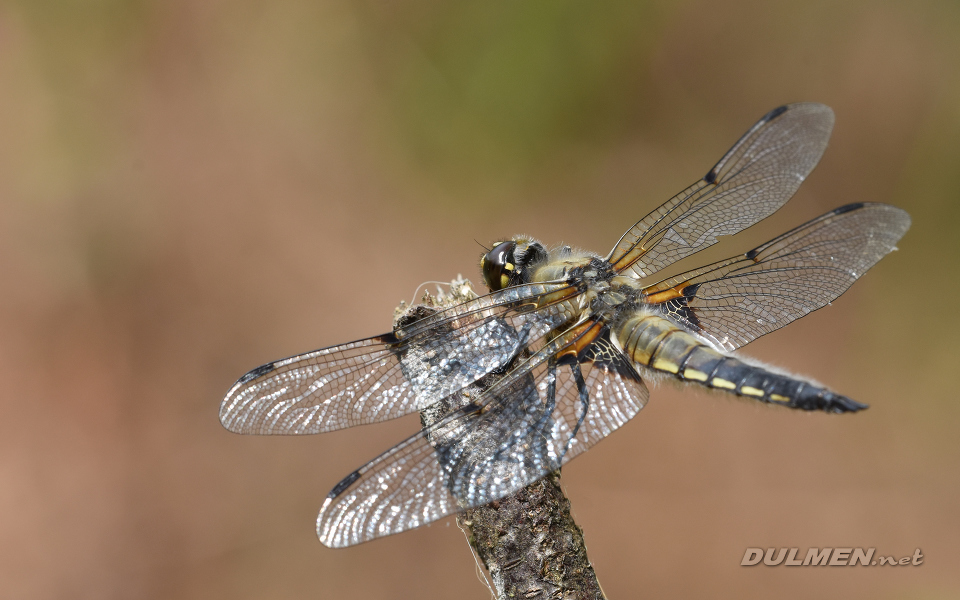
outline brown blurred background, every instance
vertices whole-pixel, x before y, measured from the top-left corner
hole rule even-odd
[[[748,347],[744,353],[811,376],[873,407],[863,415],[838,417],[771,410],[668,386],[657,390],[640,417],[564,470],[564,480],[604,589],[611,598],[960,598],[958,263],[960,254],[960,5],[953,1],[649,2],[249,0],[7,0],[0,4],[0,282],[0,598],[487,598],[468,546],[452,520],[346,550],[329,550],[315,540],[314,519],[323,497],[342,476],[417,428],[416,418],[310,438],[263,438],[229,435],[217,421],[219,401],[238,375],[271,359],[388,330],[395,305],[424,281],[478,276],[478,244],[520,232],[605,253],[629,224],[703,174],[762,113],[786,101],[815,100],[834,107],[838,123],[823,162],[786,209],[696,262],[738,253],[828,209],[857,200],[895,203],[912,213],[913,227],[893,253],[834,305]],[[922,567],[792,569],[738,566],[746,547],[874,547],[883,555],[925,554]]]

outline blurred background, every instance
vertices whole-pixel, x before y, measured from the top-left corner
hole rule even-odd
[[[910,211],[914,223],[899,247],[833,305],[747,347],[743,353],[815,378],[872,407],[858,416],[807,415],[662,386],[639,417],[564,470],[563,480],[608,597],[960,598],[960,463],[958,390],[960,266],[960,5],[950,0],[761,2],[647,1],[411,2],[267,0],[4,0],[0,7],[0,429],[0,598],[488,598],[467,544],[454,519],[354,548],[332,551],[315,540],[314,518],[325,494],[348,472],[417,429],[417,418],[313,437],[263,438],[231,435],[216,417],[221,397],[243,372],[273,359],[389,330],[395,306],[422,282],[464,275],[478,283],[479,245],[521,232],[606,253],[626,227],[703,174],[756,119],[782,102],[821,101],[836,110],[837,124],[824,160],[787,208],[695,262],[736,254],[840,204],[863,201],[891,202]],[[744,550],[751,547],[876,547],[879,555],[925,555],[920,567],[830,568],[740,567]]]

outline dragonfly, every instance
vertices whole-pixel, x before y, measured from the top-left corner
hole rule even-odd
[[[422,306],[397,321],[388,333],[267,363],[240,377],[220,406],[220,422],[233,433],[278,435],[316,434],[395,418],[420,411],[423,429],[343,478],[325,498],[315,526],[320,541],[329,547],[345,547],[409,529],[500,499],[556,470],[631,420],[649,400],[648,382],[666,379],[785,408],[832,413],[858,412],[868,407],[805,378],[791,375],[734,353],[738,348],[832,302],[892,249],[911,225],[908,213],[891,205],[862,202],[836,208],[745,253],[670,277],[657,277],[665,268],[761,221],[786,203],[821,159],[832,130],[835,114],[823,104],[799,103],[772,109],[744,134],[707,174],[635,223],[604,256],[563,246],[552,248],[524,235],[493,244],[479,262],[488,293],[445,307]]]

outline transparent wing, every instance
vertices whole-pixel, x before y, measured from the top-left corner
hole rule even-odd
[[[742,255],[698,269],[644,289],[647,301],[658,305],[662,311],[685,323],[722,349],[730,351],[830,303],[848,289],[851,284],[890,251],[909,228],[911,218],[904,210],[884,204],[860,203],[841,207],[808,222]]]
[[[547,284],[516,286],[445,309],[388,334],[339,345],[263,365],[240,378],[223,400],[220,410],[221,422],[228,430],[239,433],[274,434],[312,434],[391,419],[419,410],[462,388],[513,360],[530,339],[537,339],[572,316],[566,301],[580,292],[565,284]]]
[[[811,102],[781,106],[767,114],[738,141],[705,177],[674,197],[645,217],[623,235],[607,259],[617,270],[643,278],[653,274],[666,266],[716,243],[718,236],[735,234],[772,214],[790,198],[818,162],[826,147],[835,119],[829,107]]]
[[[588,323],[584,332],[556,339],[510,372],[472,402],[467,397],[459,411],[416,434],[347,477],[331,491],[318,516],[317,530],[320,540],[329,547],[348,546],[423,525],[468,507],[475,507],[503,497],[531,483],[564,464],[631,419],[647,402],[648,390],[636,372],[610,342],[606,330]],[[576,354],[575,349],[586,342],[586,346]]]

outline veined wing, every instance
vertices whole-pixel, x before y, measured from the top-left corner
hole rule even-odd
[[[610,342],[607,328],[590,320],[548,343],[471,402],[467,397],[464,407],[398,445],[344,479],[332,490],[318,516],[317,535],[327,547],[344,547],[410,529],[467,508],[479,506],[508,495],[555,470],[632,418],[645,405],[649,392],[637,373]]]
[[[744,254],[678,276],[644,289],[646,300],[677,320],[683,322],[722,349],[730,351],[828,304],[846,291],[853,282],[893,249],[910,225],[910,218],[905,211],[889,205],[874,203],[859,203],[841,207],[808,222]]]
[[[533,339],[537,339],[570,318],[568,300],[580,293],[574,287],[557,283],[537,283],[508,288],[438,312],[391,333],[311,352],[263,365],[241,377],[222,401],[220,416],[223,426],[234,432],[264,434],[312,434],[391,419],[420,410],[510,362]]]
[[[766,115],[746,133],[704,177],[642,219],[623,235],[607,259],[617,270],[644,278],[677,261],[717,242],[717,236],[734,234],[764,219],[787,202],[822,157],[832,130],[834,116],[830,107],[813,103],[800,103],[779,107]]]

